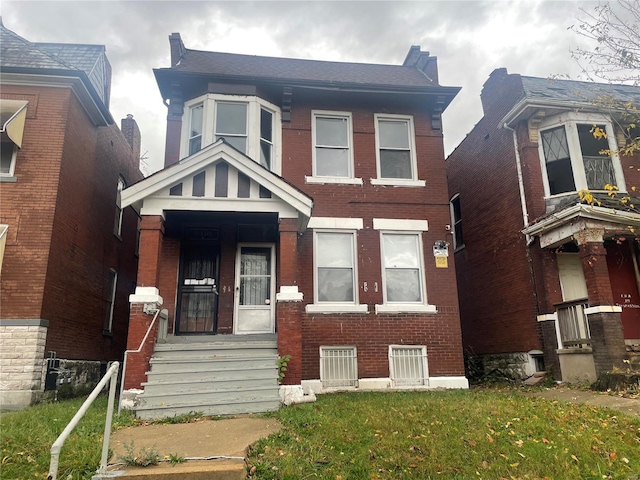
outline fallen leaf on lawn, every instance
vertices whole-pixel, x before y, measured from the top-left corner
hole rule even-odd
[[[609,455],[609,456],[611,459],[615,459],[617,456],[618,455],[614,452],[611,452]]]
[[[621,460],[626,464],[630,463],[629,462],[629,461],[626,457],[622,457]]]
[[[487,434],[487,438],[490,443],[494,443],[494,439],[491,435]]]
[[[579,462],[578,458],[576,456],[572,454],[571,457],[575,462]]]
[[[548,444],[549,442],[549,440],[545,438],[542,438],[542,442],[545,444]]]

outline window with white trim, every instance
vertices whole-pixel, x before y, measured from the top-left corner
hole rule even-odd
[[[118,177],[117,190],[115,210],[114,225],[113,231],[114,235],[120,237],[121,235],[122,223],[123,211],[121,207],[121,194],[126,185],[122,177]]]
[[[604,115],[576,113],[572,112],[551,118],[540,126],[539,135],[539,150],[544,175],[545,191],[546,195],[556,195],[586,189],[594,191],[605,190],[605,185],[615,185],[622,191],[626,191],[620,162],[617,154],[607,155],[603,151],[615,151],[617,147],[614,132],[611,124]]]
[[[453,234],[454,246],[454,250],[460,248],[464,246],[461,211],[460,196],[459,194],[455,194],[450,201],[450,210]]]
[[[313,154],[313,176],[318,177],[343,178],[353,178],[352,126],[350,113],[342,112],[326,112],[314,111],[312,128],[314,149]]]
[[[320,377],[323,388],[340,388],[357,387],[358,378],[357,357],[357,350],[355,346],[320,346]]]
[[[114,269],[110,269],[109,276],[105,298],[105,316],[103,324],[103,333],[112,333],[113,325],[113,321],[117,283],[117,273]]]
[[[182,133],[181,158],[189,156],[222,138],[235,148],[273,172],[280,174],[281,141],[280,108],[256,96],[208,94],[185,103],[185,112]]]
[[[314,247],[315,269],[315,298],[317,303],[355,303],[357,286],[355,279],[355,232],[326,232],[314,232],[315,243]]]
[[[0,147],[0,176],[8,177],[12,177],[14,174],[15,165],[15,161],[17,153],[17,147],[14,143],[10,142],[1,142]]]
[[[413,117],[401,115],[387,115],[375,114],[376,130],[377,170],[379,180],[394,181],[417,181],[417,173]]]
[[[389,361],[390,377],[394,387],[404,387],[428,386],[428,368],[426,346],[414,345],[389,345]]]
[[[385,303],[424,303],[422,277],[421,242],[418,234],[412,233],[382,233],[382,246],[384,297]]]

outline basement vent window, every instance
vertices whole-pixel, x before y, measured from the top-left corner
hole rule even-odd
[[[323,388],[340,388],[357,387],[357,350],[355,346],[325,346],[320,348],[320,376]]]
[[[428,378],[427,355],[425,346],[389,345],[389,358],[390,376],[394,387],[405,387],[428,386]]]

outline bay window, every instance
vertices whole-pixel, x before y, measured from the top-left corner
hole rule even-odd
[[[278,107],[256,96],[209,94],[186,102],[182,134],[181,157],[190,156],[221,139],[223,139],[235,148],[266,168],[277,174],[281,173],[280,157],[281,153],[280,146],[281,142],[280,111]]]
[[[540,126],[539,138],[539,146],[541,162],[544,174],[546,195],[555,195],[573,192],[584,189],[595,190],[605,190],[605,185],[613,185],[618,187],[620,191],[626,191],[619,159],[616,153],[610,155],[603,152],[616,150],[615,138],[612,126],[604,116],[600,115],[574,112],[553,117]]]

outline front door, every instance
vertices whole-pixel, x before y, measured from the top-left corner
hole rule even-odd
[[[635,340],[640,339],[640,294],[638,290],[636,250],[633,240],[624,240],[619,243],[615,242],[606,242],[608,271],[614,300],[614,304],[622,308],[621,318],[625,340]]]
[[[176,334],[216,334],[217,304],[218,252],[214,245],[206,244],[185,244],[183,248],[178,289],[178,312],[176,324]]]
[[[274,246],[270,244],[239,244],[236,266],[235,304],[234,334],[275,333],[275,273]]]

